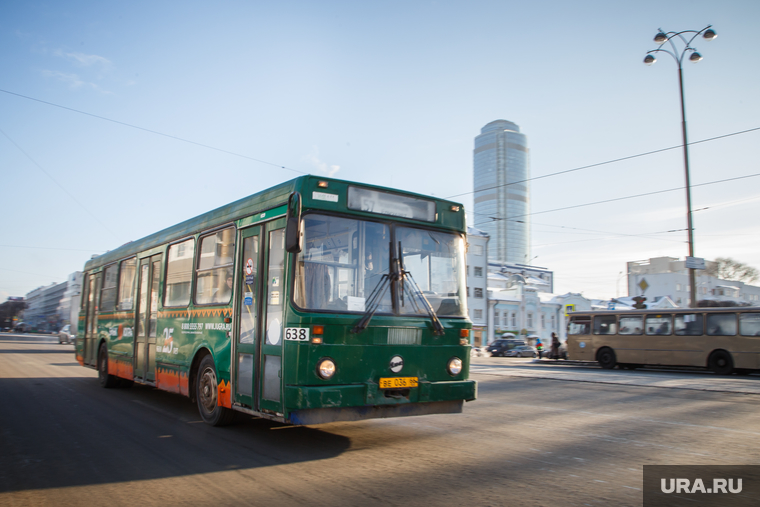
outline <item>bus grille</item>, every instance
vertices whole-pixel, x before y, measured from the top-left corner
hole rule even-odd
[[[387,339],[385,344],[392,345],[420,345],[421,343],[422,330],[417,328],[388,328]]]

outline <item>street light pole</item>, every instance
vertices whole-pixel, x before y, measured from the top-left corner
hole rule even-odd
[[[668,50],[660,48],[648,52],[643,62],[649,66],[657,61],[652,53],[663,52],[672,56],[676,62],[678,69],[680,98],[682,119],[682,130],[685,174],[689,257],[694,258],[694,247],[692,213],[690,189],[690,177],[687,132],[684,93],[682,63],[685,56],[689,52],[689,60],[695,63],[701,60],[702,56],[691,46],[692,41],[701,34],[708,41],[715,39],[718,34],[708,26],[699,31],[690,30],[679,32],[664,32],[661,28],[653,39],[659,46],[669,42],[672,48],[672,52]],[[695,269],[693,266],[688,268],[689,272],[690,298],[690,307],[695,308],[697,304]],[[680,53],[673,39],[678,37],[684,46]],[[683,34],[693,34],[689,40]]]

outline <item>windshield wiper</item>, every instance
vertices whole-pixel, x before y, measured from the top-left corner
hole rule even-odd
[[[406,290],[406,285],[403,281],[408,281],[409,290],[410,296],[409,300],[413,309],[416,313],[420,313],[420,305],[432,322],[434,335],[442,335],[446,334],[444,328],[431,304],[417,284],[410,272],[406,270],[403,261],[403,252],[401,242],[399,242],[398,249],[398,259],[400,271],[401,289],[402,305],[403,303],[403,294]]]
[[[397,276],[393,273],[389,274],[387,273],[382,275],[380,280],[371,293],[367,301],[367,307],[363,316],[357,324],[351,330],[352,333],[360,333],[365,330],[374,314],[382,301],[384,296],[391,284],[391,280]]]
[[[410,272],[404,269],[402,247],[399,241],[398,250],[398,256],[394,255],[395,251],[391,244],[391,261],[392,271],[383,275],[371,293],[367,301],[367,307],[363,316],[352,329],[351,333],[360,333],[365,330],[388,290],[394,282],[400,285],[399,295],[401,305],[404,305],[404,293],[409,292],[409,301],[415,313],[423,313],[420,308],[426,312],[432,323],[434,335],[445,335],[445,330],[434,309],[417,284]]]

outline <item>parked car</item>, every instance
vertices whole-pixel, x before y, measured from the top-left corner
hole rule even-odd
[[[506,352],[518,346],[523,346],[527,344],[522,340],[514,339],[509,339],[501,338],[496,340],[489,345],[486,350],[490,353],[492,357],[505,356]]]
[[[486,351],[485,348],[472,346],[470,353],[472,357],[486,357],[489,355]]]
[[[70,333],[70,325],[66,325],[59,331],[58,336],[59,340],[59,344],[67,343],[72,344],[74,343],[74,335]]]
[[[510,357],[536,357],[537,355],[536,349],[530,346],[526,345],[521,345],[513,348],[505,353],[505,356]]]

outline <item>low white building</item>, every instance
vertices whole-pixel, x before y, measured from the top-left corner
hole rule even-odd
[[[477,229],[468,227],[467,271],[467,293],[469,317],[473,323],[471,342],[474,346],[480,346],[484,344],[483,336],[487,327],[487,320],[488,304],[487,299],[488,267],[487,252],[489,235]]]
[[[685,266],[685,261],[670,257],[660,257],[639,261],[627,262],[628,288],[628,297],[641,296],[647,297],[647,303],[668,296],[678,307],[689,308],[690,292],[689,273]],[[705,305],[711,304],[732,303],[740,305],[760,306],[760,287],[749,285],[742,282],[725,280],[709,275],[703,270],[696,270],[697,303]],[[714,261],[706,261],[707,266],[714,265]]]

